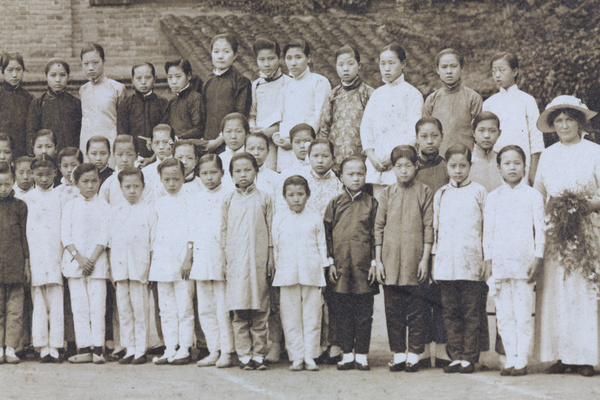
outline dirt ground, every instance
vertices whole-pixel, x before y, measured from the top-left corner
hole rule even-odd
[[[367,372],[355,371],[337,371],[334,366],[325,366],[318,372],[289,372],[287,362],[271,366],[268,371],[243,371],[239,369],[198,368],[194,365],[176,367],[147,364],[139,366],[123,366],[113,362],[103,365],[41,364],[31,361],[15,365],[0,365],[0,399],[145,399],[316,399],[369,399],[392,398],[417,399],[579,399],[600,399],[600,377],[585,378],[578,375],[547,375],[538,372],[524,377],[500,377],[497,370],[476,373],[468,375],[448,375],[437,369],[424,370],[414,374],[388,372],[387,365],[391,355],[388,350],[383,307],[383,298],[380,294],[376,299],[372,344],[369,358],[372,370]],[[535,371],[541,370],[541,366],[533,366]]]

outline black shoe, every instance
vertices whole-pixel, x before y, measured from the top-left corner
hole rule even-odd
[[[459,362],[458,364],[452,365],[449,364],[449,365],[443,367],[444,374],[445,373],[457,373],[460,371],[461,365]]]
[[[343,371],[350,370],[354,369],[356,366],[354,361],[350,361],[352,362],[341,363],[341,362],[337,364],[337,370]]]
[[[77,348],[75,342],[71,341],[69,341],[68,343],[67,341],[67,346],[65,351],[64,354],[64,360],[68,360],[68,358],[77,354]]]
[[[449,365],[450,365],[451,361],[443,359],[435,358],[435,368],[443,368]]]
[[[407,363],[405,368],[405,372],[410,373],[418,372],[419,368],[418,362],[417,364]]]
[[[120,361],[126,354],[126,349],[123,349],[115,353],[114,350],[110,352],[108,348],[106,352],[108,354],[106,355],[107,361],[111,362]]]
[[[174,359],[172,359],[174,360],[168,363],[171,365],[179,366],[182,365],[186,365],[190,363],[192,361],[191,354],[184,358]]]
[[[162,354],[164,354],[166,347],[164,346],[159,346],[147,350],[146,354],[149,355],[153,355],[162,356]]]
[[[527,375],[528,371],[527,372],[527,367],[525,367],[518,369],[514,368],[511,374],[511,376],[523,376]]]
[[[397,372],[404,371],[406,367],[406,362],[396,363],[395,364],[392,360],[388,365],[389,365],[389,368],[390,372]]]
[[[500,373],[501,376],[512,376],[514,371],[514,367],[510,367],[508,368],[503,368]]]
[[[458,372],[462,374],[469,374],[474,372],[474,364],[472,363],[467,366],[468,367],[464,367],[461,365],[459,365],[459,369]]]
[[[54,358],[49,355],[51,354],[47,354],[46,356],[40,358],[40,363],[51,363],[53,362],[52,359]]]
[[[342,356],[340,353],[339,355],[332,357],[327,357],[329,358],[325,360],[325,364],[330,365],[335,365],[342,361]]]
[[[139,365],[144,364],[147,362],[147,358],[146,355],[142,355],[142,356],[138,358],[134,358],[131,362],[132,365]]]
[[[247,362],[248,363],[242,363],[244,362],[240,361],[240,368],[243,370],[255,370],[256,368],[255,362],[252,359]]]
[[[580,375],[586,377],[590,377],[595,375],[595,371],[593,367],[590,365],[583,365],[579,367],[579,371],[578,371]]]
[[[355,361],[355,366],[357,370],[362,371],[368,371],[370,370],[370,366],[367,362],[367,364],[363,364]]]
[[[119,360],[119,364],[124,365],[128,365],[132,363],[134,356],[135,355],[129,355],[131,356],[124,357]]]
[[[206,348],[202,347],[204,348],[198,348],[198,355],[196,361],[199,361],[207,357],[210,353],[210,351]]]
[[[317,365],[326,364],[330,357],[329,354],[329,349],[328,349],[324,351],[315,359],[314,360]]]
[[[419,369],[427,369],[431,368],[431,359],[429,358],[426,358],[419,360],[417,364],[415,365],[417,365]]]
[[[548,374],[562,374],[566,372],[569,367],[568,366],[564,364],[559,360],[558,362],[552,365],[548,368],[546,369],[545,373]]]
[[[261,362],[259,362],[252,360],[254,364],[254,369],[261,371],[267,370],[268,368],[264,360]]]

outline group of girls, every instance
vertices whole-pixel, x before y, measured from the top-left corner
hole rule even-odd
[[[76,341],[77,354],[67,358],[72,362],[104,362],[108,280],[114,283],[124,365],[146,363],[149,300],[156,301],[165,351],[153,363],[179,365],[191,362],[191,348],[205,337],[208,352],[197,365],[231,367],[234,351],[243,369],[265,370],[285,346],[293,371],[319,369],[318,362],[336,363],[339,370],[367,370],[374,297],[383,285],[389,342],[393,355],[389,370],[413,372],[430,365],[429,342],[436,342],[435,365],[447,372],[471,373],[487,343],[486,280],[506,259],[495,247],[508,248],[496,231],[508,231],[506,219],[497,218],[485,205],[489,180],[500,175],[499,186],[523,190],[515,197],[524,212],[518,236],[524,247],[521,263],[499,279],[534,280],[544,246],[539,215],[525,215],[544,206],[541,196],[531,193],[526,175],[533,178],[543,143],[535,124],[540,115],[534,99],[517,88],[518,58],[506,52],[493,57],[490,67],[501,92],[487,100],[462,84],[463,56],[452,48],[440,52],[434,61],[443,86],[424,100],[422,94],[405,80],[406,53],[398,43],[389,44],[380,53],[380,70],[385,85],[375,90],[360,80],[360,54],[349,44],[336,51],[336,67],[341,83],[332,90],[327,78],[310,71],[311,49],[304,40],[292,40],[282,48],[270,39],[258,39],[253,46],[261,76],[252,83],[233,68],[239,45],[231,34],[220,34],[210,42],[215,74],[202,86],[186,59],[165,63],[166,78],[174,96],[168,102],[152,92],[157,73],[150,62],[132,67],[133,93],[126,97],[123,85],[104,76],[105,52],[99,44],[85,45],[80,56],[88,81],[80,90],[81,101],[65,92],[70,68],[62,59],[50,59],[46,67],[49,91],[34,101],[20,85],[25,67],[21,56],[9,53],[2,58],[3,85],[0,97],[0,125],[0,153],[0,210],[4,221],[14,222],[0,233],[2,251],[0,286],[6,320],[0,361],[19,362],[14,352],[20,343],[24,283],[33,286],[33,342],[43,362],[56,362],[65,339]],[[531,341],[531,334],[504,323],[499,333],[507,338],[504,375],[525,375],[529,345],[513,345],[518,341]],[[503,216],[512,203],[496,201],[493,208]],[[513,292],[513,301],[532,288],[529,282]],[[66,338],[69,316],[74,329],[74,339]],[[280,69],[282,55],[290,75]],[[149,282],[157,283],[150,297]]]

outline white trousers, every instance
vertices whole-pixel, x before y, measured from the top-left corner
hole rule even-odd
[[[91,346],[98,347],[104,346],[105,336],[106,287],[106,280],[102,279],[80,278],[69,278],[68,281],[70,293],[76,342],[78,348],[83,348]]]
[[[534,329],[534,321],[532,316],[532,312],[534,308],[534,298],[533,285],[527,283],[526,279],[507,279],[496,283],[497,294],[496,297],[496,309],[497,325],[504,347],[506,354],[506,368],[513,367],[520,369],[527,366],[528,356],[530,354]]]
[[[136,357],[142,356],[146,351],[148,340],[148,301],[149,297],[147,284],[144,284],[138,281],[126,280],[121,281],[117,281],[116,295],[120,326],[120,345],[126,348],[135,348]]]
[[[157,282],[162,331],[167,352],[173,352],[178,344],[182,349],[190,348],[193,343],[194,328],[193,293],[193,279],[188,281],[162,282]]]
[[[63,285],[53,284],[37,286],[32,288],[33,313],[32,318],[32,327],[33,345],[36,347],[43,347],[62,348],[64,344],[64,324],[63,301]]]
[[[285,337],[286,347],[291,361],[295,361],[305,359],[314,359],[318,357],[320,353],[320,344],[321,328],[322,308],[323,302],[321,292],[321,288],[314,286],[307,286],[298,284],[290,286],[282,286],[280,289],[280,314]]]
[[[207,346],[211,353],[220,350],[222,354],[234,352],[233,331],[230,315],[225,304],[225,287],[226,283],[222,281],[196,281],[196,288],[198,307],[198,313],[201,326],[206,338]]]

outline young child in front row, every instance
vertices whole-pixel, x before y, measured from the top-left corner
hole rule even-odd
[[[156,222],[156,215],[151,205],[141,201],[144,191],[144,176],[140,170],[131,166],[123,166],[117,176],[125,201],[111,206],[109,236],[110,260],[112,279],[116,284],[116,296],[120,327],[120,344],[127,349],[123,358],[119,360],[119,364],[145,364],[146,356],[148,320],[148,302],[149,296],[147,284],[151,257],[151,234]],[[134,144],[138,142],[134,137],[129,136]]]
[[[502,184],[502,177],[496,161],[497,153],[493,148],[502,132],[500,129],[500,120],[493,112],[485,111],[479,114],[473,119],[472,124],[473,132],[475,143],[472,155],[472,163],[470,173],[470,179],[484,186],[489,193],[498,187]]]
[[[19,343],[22,333],[22,324],[24,300],[24,284],[30,281],[29,252],[26,236],[28,211],[25,202],[14,197],[13,187],[15,180],[13,166],[3,161],[0,165],[0,217],[3,222],[0,229],[0,358],[0,363],[16,364],[20,361],[14,352]]]
[[[127,168],[133,168],[138,156],[138,141],[134,136],[128,135],[117,135],[113,144],[113,151],[116,164],[116,170],[101,186],[99,193],[100,198],[106,201],[111,207],[121,205],[128,202],[122,190],[120,181],[117,173]],[[143,185],[140,201],[147,203],[151,202],[152,198],[152,194],[150,189]]]
[[[305,369],[309,371],[318,371],[319,369],[315,362],[320,353],[321,322],[322,314],[322,289],[325,285],[324,269],[329,267],[323,222],[320,216],[305,206],[311,194],[307,180],[301,176],[295,175],[286,179],[283,188],[283,195],[287,203],[288,209],[277,213],[273,223],[273,245],[276,269],[273,285],[280,287],[280,313],[289,357],[292,362],[289,370],[298,371]]]
[[[111,207],[97,196],[100,183],[98,168],[93,164],[85,163],[78,166],[73,172],[73,180],[80,193],[77,197],[66,203],[63,209],[61,224],[61,238],[64,248],[61,267],[63,274],[68,280],[78,354],[69,358],[68,362],[77,363],[93,362],[99,364],[105,363],[103,348],[105,341],[106,286],[106,281],[109,277],[109,263],[105,249],[108,243],[108,217]]]
[[[332,344],[341,348],[343,356],[337,367],[338,371],[356,368],[362,370],[370,369],[367,358],[369,352],[373,313],[374,295],[380,291],[376,282],[374,262],[374,225],[378,202],[363,190],[366,176],[366,164],[360,156],[351,156],[342,161],[340,168],[340,179],[344,186],[343,192],[329,202],[325,214],[324,220],[330,266],[328,275],[331,289],[329,296],[329,312],[330,322],[335,321],[338,332],[332,336]]]
[[[442,310],[444,322],[448,337],[447,352],[451,359],[451,363],[443,368],[445,373],[473,373],[481,348],[482,325],[481,318],[486,306],[487,285],[484,281],[484,271],[482,242],[483,230],[483,213],[487,192],[483,186],[468,179],[471,165],[471,152],[465,145],[457,145],[449,148],[445,154],[450,179],[450,183],[439,189],[434,198],[434,230],[436,238],[433,251],[433,278],[440,285],[442,300]]]
[[[99,172],[100,186],[114,173],[114,169],[109,166],[109,161],[111,154],[111,142],[105,137],[97,135],[91,137],[86,144],[86,155],[88,162],[94,164],[97,168]]]
[[[14,196],[19,199],[23,199],[24,195],[30,191],[34,189],[34,183],[33,174],[31,169],[31,165],[33,158],[26,156],[21,156],[15,160],[14,166],[15,168],[15,184],[13,188],[15,192]]]
[[[528,185],[526,173],[526,153],[518,146],[510,145],[501,149],[497,157],[498,166],[504,180],[504,184],[489,194],[485,205],[483,243],[486,269],[487,275],[492,275],[496,288],[496,306],[497,324],[506,354],[506,362],[500,375],[521,376],[527,374],[527,359],[531,349],[534,327],[531,313],[534,306],[533,284],[538,270],[542,264],[545,240],[544,233],[544,200],[539,192]]]
[[[198,361],[197,366],[202,367],[216,365],[219,369],[232,366],[231,354],[234,350],[233,333],[230,317],[225,304],[225,292],[226,284],[224,277],[222,254],[220,243],[223,198],[229,193],[224,187],[222,181],[224,173],[220,156],[213,154],[206,154],[199,161],[200,176],[204,189],[193,197],[193,203],[198,212],[189,215],[194,246],[192,270],[190,276],[196,283],[198,314],[209,352],[208,356]]]
[[[180,160],[169,158],[159,164],[158,171],[167,194],[155,201],[155,209],[157,216],[157,221],[152,238],[152,257],[149,280],[157,282],[162,330],[166,348],[164,354],[160,357],[154,357],[153,362],[157,365],[185,365],[191,361],[190,349],[193,343],[194,323],[194,315],[192,299],[193,293],[193,281],[189,280],[189,276],[192,265],[193,242],[191,240],[189,225],[190,197],[180,192],[184,181],[184,167]]]
[[[40,359],[42,363],[59,361],[59,354],[58,349],[63,347],[64,336],[63,287],[63,278],[61,268],[63,249],[60,232],[61,228],[62,204],[60,193],[53,188],[54,179],[57,169],[54,159],[49,156],[43,155],[38,157],[32,162],[31,167],[37,187],[23,198],[28,207],[27,239],[29,244],[32,280],[33,319],[32,326],[33,345],[40,348]]]
[[[430,187],[435,195],[437,190],[448,183],[449,179],[445,160],[440,154],[439,150],[443,139],[443,130],[441,122],[436,117],[423,117],[416,124],[415,128],[419,155],[416,181],[423,183]],[[427,333],[425,350],[422,354],[419,369],[431,367],[430,343],[435,342],[435,368],[441,368],[449,363],[448,357],[446,353],[446,333],[444,327],[442,315],[441,295],[438,283],[430,281],[426,291],[426,297],[432,312],[426,317]]]
[[[255,183],[256,174],[259,169],[255,158],[247,152],[236,154],[232,159],[229,171],[238,188],[224,198],[222,216],[221,246],[224,252],[223,257],[225,276],[227,282],[226,295],[227,309],[233,312],[233,322],[235,348],[241,363],[240,367],[246,370],[267,370],[264,360],[267,351],[267,323],[269,311],[269,292],[268,284],[273,268],[273,250],[271,232],[273,207],[271,196],[258,190]]]
[[[426,339],[426,316],[429,310],[425,302],[423,284],[428,280],[428,266],[433,240],[433,193],[429,187],[415,180],[418,156],[416,150],[411,146],[402,145],[394,148],[390,156],[393,171],[397,179],[397,183],[385,188],[379,201],[374,230],[377,279],[383,285],[387,327],[390,349],[394,352],[393,359],[389,364],[390,371],[418,372],[419,355],[424,351]],[[408,327],[408,354],[406,354],[407,347],[406,332]]]

